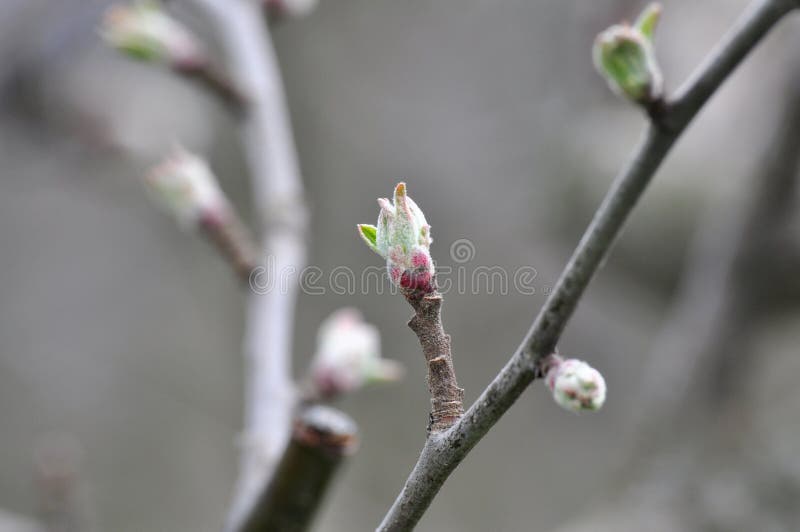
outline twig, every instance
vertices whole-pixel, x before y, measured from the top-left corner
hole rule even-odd
[[[667,104],[656,122],[652,122],[643,140],[628,163],[617,177],[549,297],[520,346],[506,365],[460,420],[444,433],[430,435],[412,472],[398,497],[378,528],[383,531],[411,530],[419,520],[449,475],[468,453],[516,400],[537,375],[540,360],[550,354],[593,275],[600,265],[647,185],[674,143],[703,105],[747,54],[780,19],[798,5],[788,0],[755,0],[696,72],[678,92],[678,98]]]
[[[190,0],[204,10],[210,21],[215,24],[227,56],[229,69],[235,81],[251,98],[241,125],[242,138],[251,175],[254,199],[262,222],[264,255],[274,259],[267,274],[273,276],[303,269],[306,255],[304,237],[307,216],[303,201],[303,187],[277,61],[258,3],[248,0]],[[278,462],[289,438],[295,394],[290,373],[292,327],[298,283],[287,283],[285,289],[274,289],[264,295],[251,295],[244,349],[248,375],[245,421],[245,447],[242,453],[239,480],[226,529],[236,531],[252,510]]]
[[[415,315],[408,324],[418,337],[428,366],[428,385],[430,390],[432,411],[430,415],[429,432],[439,432],[452,426],[464,412],[463,407],[464,390],[458,387],[451,353],[450,338],[444,331],[441,320],[442,295],[435,291],[433,294],[420,297],[407,296],[406,299],[415,311]]]
[[[202,217],[199,221],[199,227],[210,241],[214,244],[220,254],[230,265],[236,275],[245,286],[249,286],[251,275],[257,265],[256,247],[249,232],[236,211],[231,208],[222,216],[212,216]]]
[[[303,410],[295,421],[292,438],[268,488],[263,494],[242,527],[242,532],[302,532],[308,528],[331,480],[345,457],[354,452],[357,443],[356,436],[357,429],[355,423],[341,411],[328,407],[317,405]]]
[[[236,85],[232,80],[214,66],[211,62],[207,61],[174,65],[173,70],[177,73],[195,82],[208,90],[236,114],[240,115],[246,112],[249,100]]]

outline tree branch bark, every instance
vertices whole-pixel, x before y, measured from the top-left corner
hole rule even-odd
[[[429,436],[417,462],[401,492],[377,529],[383,531],[411,530],[420,519],[447,478],[468,453],[516,400],[537,375],[539,362],[554,350],[556,343],[593,275],[601,264],[626,220],[672,146],[697,113],[727,77],[778,20],[798,6],[794,0],[756,0],[745,12],[677,94],[676,98],[665,105],[663,112],[651,116],[651,123],[643,140],[614,182],[549,297],[520,346],[506,365],[459,421],[447,431]]]
[[[316,405],[304,409],[296,416],[291,440],[278,466],[267,490],[263,491],[259,500],[241,528],[241,532],[301,532],[308,529],[330,482],[345,457],[353,453],[357,445],[357,429],[355,423],[343,413],[333,408]]]
[[[406,299],[415,311],[415,316],[409,321],[408,325],[419,339],[428,367],[428,382],[431,398],[431,411],[428,432],[439,432],[452,426],[463,414],[463,402],[464,392],[457,383],[451,351],[450,336],[445,333],[441,320],[442,295],[437,292],[421,297],[407,296]]]

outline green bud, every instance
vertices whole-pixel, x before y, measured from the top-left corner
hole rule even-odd
[[[596,69],[606,80],[610,88],[619,95],[636,103],[644,104],[659,100],[663,95],[663,78],[655,56],[653,41],[654,30],[661,12],[660,4],[651,4],[640,16],[634,26],[624,24],[614,25],[598,35],[593,48],[593,58]]]
[[[101,36],[111,46],[133,58],[146,61],[163,61],[177,67],[201,63],[205,57],[202,47],[194,35],[178,21],[173,18],[152,0],[141,0],[131,5],[112,5],[105,14],[101,30]]]

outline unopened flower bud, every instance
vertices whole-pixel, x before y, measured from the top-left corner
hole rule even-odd
[[[413,200],[407,195],[405,183],[399,183],[394,190],[394,203],[384,198],[378,199],[380,210],[377,226],[364,224],[358,225],[359,234],[369,247],[387,261],[387,270],[393,283],[405,290],[417,293],[427,294],[435,291],[434,278],[435,270],[429,249],[432,242],[430,228],[423,213]]]
[[[663,78],[656,58],[653,40],[654,30],[661,12],[660,4],[651,4],[640,16],[636,23],[632,26],[625,23],[612,26],[598,35],[594,43],[593,52],[594,65],[598,71],[606,80],[610,88],[619,95],[636,103],[647,104],[661,99],[663,95]]]
[[[131,5],[114,4],[106,12],[100,34],[110,45],[131,57],[147,61],[163,61],[177,68],[194,66],[205,61],[205,53],[197,38],[183,25],[172,17],[155,2],[151,0],[140,0]]]
[[[555,355],[551,355],[547,365],[547,371],[545,377],[548,388],[552,391],[555,402],[560,406],[573,412],[590,411],[598,410],[604,403],[606,396],[606,386],[603,376],[595,369],[585,362],[575,359],[562,360]]]
[[[177,146],[171,155],[163,162],[151,170],[145,177],[144,182],[147,189],[160,204],[169,212],[174,215],[181,225],[188,228],[197,226],[200,222],[220,219],[226,216],[229,211],[229,204],[209,166],[204,159]]]
[[[316,396],[329,398],[357,390],[370,383],[389,382],[399,380],[405,371],[397,361],[380,358],[380,336],[376,327],[365,322],[357,309],[345,308],[335,312],[323,322],[319,329],[317,350],[311,364],[310,375],[310,383]]]

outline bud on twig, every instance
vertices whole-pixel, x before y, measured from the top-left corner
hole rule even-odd
[[[166,63],[176,72],[202,85],[218,97],[227,105],[237,112],[244,110],[248,103],[248,98],[225,73],[214,67],[197,37],[178,21],[173,18],[153,0],[140,0],[131,6],[114,5],[107,10],[100,33],[110,45],[133,58],[148,61],[160,61]]]
[[[663,98],[663,78],[655,56],[655,50],[653,42],[654,30],[661,12],[661,6],[657,4],[650,4],[632,27],[626,23],[612,26],[598,35],[593,48],[594,65],[598,71],[606,80],[613,91],[624,98],[640,104],[650,104]]]
[[[255,254],[256,247],[251,236],[228,201],[206,161],[180,147],[176,147],[170,156],[146,175],[144,181],[147,189],[158,203],[174,216],[182,227],[202,230],[232,267],[239,278],[246,284],[256,263]]]
[[[394,193],[394,203],[384,198],[378,199],[380,210],[377,226],[362,224],[358,225],[359,234],[369,247],[387,261],[387,270],[393,283],[405,290],[406,294],[424,295],[435,292],[434,267],[429,250],[431,242],[430,227],[421,210],[411,198],[406,195],[406,184],[401,182],[396,187]]]
[[[100,34],[110,45],[131,57],[147,61],[162,61],[177,68],[206,62],[206,53],[198,40],[188,29],[162,9],[157,2],[150,0],[140,0],[131,5],[113,5],[106,12]]]
[[[543,365],[545,370],[545,380],[548,387],[552,392],[555,402],[564,409],[576,412],[597,410],[602,407],[606,397],[606,385],[603,377],[600,373],[585,362],[575,359],[564,360],[554,354],[547,358]]]
[[[200,157],[177,145],[170,156],[163,162],[151,170],[145,177],[144,182],[148,191],[163,208],[174,216],[183,227],[193,227],[205,218],[221,218],[229,211],[229,204],[207,162]]]
[[[398,362],[381,358],[380,353],[380,336],[376,327],[365,322],[357,309],[345,308],[335,312],[323,322],[319,330],[317,351],[311,364],[310,375],[310,384],[313,389],[311,393],[316,397],[330,398],[359,389],[369,383],[398,381],[404,373],[403,368]]]

